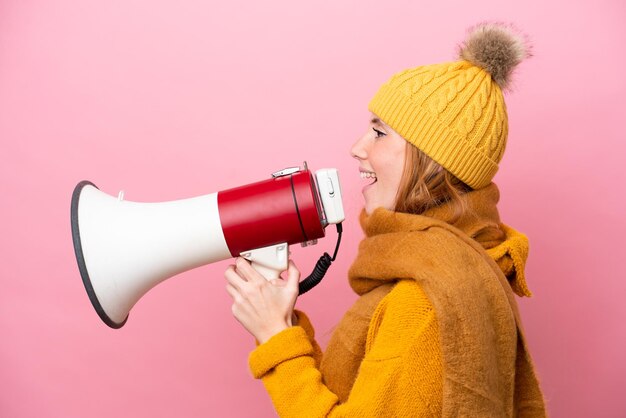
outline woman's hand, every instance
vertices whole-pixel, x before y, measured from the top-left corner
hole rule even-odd
[[[233,299],[232,312],[234,316],[259,342],[263,343],[279,332],[291,326],[294,306],[298,295],[300,273],[294,264],[290,259],[286,279],[281,278],[268,281],[261,274],[254,270],[248,261],[241,257],[237,257],[235,264],[228,267],[224,274],[227,281],[226,290]]]

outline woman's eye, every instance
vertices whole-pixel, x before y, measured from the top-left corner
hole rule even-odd
[[[385,134],[385,133],[381,131],[374,128],[372,128],[376,133],[376,138],[379,138],[387,134]]]

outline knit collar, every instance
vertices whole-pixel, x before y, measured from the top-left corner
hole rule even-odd
[[[497,206],[500,196],[499,191],[495,183],[491,183],[483,188],[470,191],[462,195],[470,210],[454,223],[450,223],[452,215],[452,205],[448,202],[430,209],[419,215],[391,211],[382,207],[376,208],[369,216],[363,208],[358,219],[367,238],[381,234],[398,232],[419,231],[424,230],[432,226],[446,224],[458,233],[463,233],[478,242],[498,265],[508,280],[514,292],[519,296],[532,296],[525,280],[524,270],[529,248],[528,238],[524,234],[501,222]]]

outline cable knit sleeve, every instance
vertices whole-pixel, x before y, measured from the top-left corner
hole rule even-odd
[[[415,295],[392,292],[381,301],[374,314],[368,334],[366,353],[347,401],[341,404],[337,395],[324,384],[312,341],[305,328],[310,327],[310,322],[300,321],[300,314],[298,325],[285,329],[257,347],[250,355],[249,362],[254,377],[262,380],[280,417],[286,418],[297,417],[346,417],[435,416],[440,412],[442,375],[437,326],[434,311],[425,296],[416,302]]]

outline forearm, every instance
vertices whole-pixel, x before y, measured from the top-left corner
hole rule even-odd
[[[322,382],[322,377],[316,363],[315,350],[304,328],[298,325],[285,330],[274,336],[265,343],[258,346],[250,355],[250,367],[255,378],[261,378],[272,400],[277,411],[281,417],[302,417],[303,411],[307,411],[306,417],[324,417],[338,402],[338,397],[327,388]]]
[[[313,355],[314,350],[303,328],[299,326],[294,326],[283,331],[257,347],[250,355],[250,366],[255,378],[261,378],[278,414],[281,418],[356,417],[368,416],[373,417],[383,417],[396,412],[403,413],[408,409],[399,410],[387,403],[397,390],[400,382],[408,386],[400,377],[402,361],[399,357],[382,361],[365,361],[347,402],[340,404],[339,397],[324,384],[321,373],[316,365]],[[411,405],[411,410],[417,405]]]
[[[319,368],[322,358],[323,353],[320,347],[315,338],[315,331],[307,315],[303,312],[299,310],[294,310],[294,321],[291,323],[295,326],[301,326],[305,331],[313,348],[313,353],[312,355],[315,361],[315,365]]]

